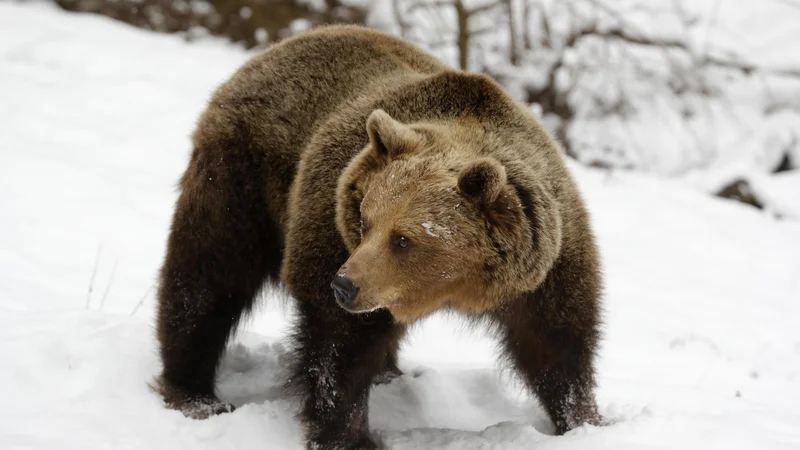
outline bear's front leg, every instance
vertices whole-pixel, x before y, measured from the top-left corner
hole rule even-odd
[[[499,331],[505,353],[520,376],[537,396],[553,422],[559,435],[586,423],[600,425],[604,422],[598,412],[594,397],[595,383],[594,359],[599,337],[599,317],[598,282],[588,282],[594,279],[595,271],[583,270],[584,283],[564,282],[571,279],[564,276],[565,270],[563,264],[557,264],[542,286],[533,293],[524,294],[521,298],[490,314]]]
[[[556,433],[560,435],[585,424],[602,425],[602,420],[598,412],[594,396],[595,385],[591,360],[591,356],[582,353],[584,349],[572,347],[568,344],[549,360],[549,364],[536,365],[533,370],[529,367],[525,371],[534,391],[555,425]],[[551,338],[566,343],[573,337],[557,337],[560,333],[556,332]]]
[[[369,393],[374,377],[387,368],[387,356],[396,345],[402,334],[402,328],[396,324],[388,311],[382,310],[364,314],[350,314],[337,306],[330,294],[329,298],[297,301],[300,319],[295,337],[298,352],[291,382],[303,395],[301,418],[306,428],[307,448],[318,450],[340,450],[371,449],[379,448],[370,435],[368,421],[368,405]]]
[[[594,339],[593,335],[588,336],[572,325],[555,326],[534,313],[519,313],[514,315],[501,314],[499,318],[502,339],[505,352],[520,376],[537,396],[556,428],[556,433],[560,435],[585,423],[600,424],[601,420],[598,413],[594,397],[595,384],[593,363]]]

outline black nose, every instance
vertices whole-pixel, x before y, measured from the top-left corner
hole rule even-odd
[[[346,308],[351,307],[359,291],[359,287],[348,277],[342,274],[337,274],[331,283],[331,286],[334,291],[335,298],[340,305]]]

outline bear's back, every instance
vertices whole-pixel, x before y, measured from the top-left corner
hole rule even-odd
[[[211,104],[227,105],[225,114],[243,121],[262,138],[268,140],[280,140],[282,149],[299,152],[316,129],[342,104],[365,96],[376,95],[376,90],[384,90],[395,80],[437,73],[449,69],[437,59],[399,38],[366,28],[354,26],[325,26],[286,40],[269,48],[251,59],[217,90]]]

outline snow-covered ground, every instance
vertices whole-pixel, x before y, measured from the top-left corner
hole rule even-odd
[[[162,254],[178,178],[189,156],[189,133],[210,92],[249,55],[217,40],[187,45],[175,37],[146,33],[95,16],[67,14],[41,4],[0,3],[0,396],[7,406],[0,408],[0,449],[300,449],[301,433],[293,417],[296,405],[280,391],[289,308],[268,292],[259,311],[236,338],[221,367],[219,393],[242,407],[233,413],[198,422],[166,409],[146,385],[160,371],[153,331],[153,285]],[[541,408],[495,361],[492,340],[451,318],[435,316],[417,328],[401,354],[401,367],[407,375],[373,390],[370,423],[389,448],[686,449],[799,449],[800,441],[800,223],[793,219],[779,221],[755,209],[713,198],[681,184],[639,176],[592,171],[573,166],[595,219],[607,276],[605,340],[600,354],[598,399],[602,412],[617,423],[603,428],[585,427],[556,438]],[[797,175],[768,184],[771,198],[797,205],[800,188]]]

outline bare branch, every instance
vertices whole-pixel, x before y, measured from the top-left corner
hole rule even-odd
[[[148,295],[153,289],[156,286],[153,284],[148,288],[140,299],[135,306],[132,311],[129,315],[134,316],[138,311],[141,306],[142,306]]]
[[[800,78],[800,69],[782,68],[772,68],[760,67],[752,63],[724,59],[708,55],[701,59],[701,64],[706,65],[732,69],[740,71],[746,75],[757,73],[769,75],[792,77],[796,77]]]
[[[606,30],[599,30],[594,25],[589,28],[582,30],[572,41],[572,46],[579,39],[588,36],[597,36],[601,38],[614,39],[637,45],[667,48],[675,48],[687,51],[690,51],[689,46],[684,42],[680,40],[664,39],[655,39],[640,35],[633,35],[621,28],[617,28]]]
[[[94,263],[90,280],[85,307],[86,310],[89,310],[91,302],[91,296],[94,289],[94,283],[97,271],[99,259],[102,251],[102,243],[98,248],[98,249]]]
[[[488,11],[497,7],[503,3],[497,2],[493,2],[465,10],[466,17],[470,17],[477,14]]]
[[[517,23],[513,7],[512,0],[501,0],[504,5],[509,26],[508,30],[509,34],[509,61],[513,66],[517,66],[520,60],[519,37],[517,31]]]
[[[469,59],[468,55],[469,49],[469,41],[470,37],[468,27],[469,17],[462,0],[455,0],[455,6],[457,18],[457,42],[459,53],[459,68],[462,70],[467,70],[468,63]]]

